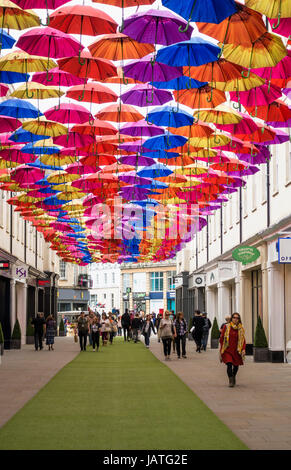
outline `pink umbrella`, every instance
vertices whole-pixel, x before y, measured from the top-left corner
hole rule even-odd
[[[15,0],[13,3],[17,4],[19,6],[23,9],[25,10],[30,9],[55,9],[70,1],[71,0],[44,0],[46,1],[40,0]]]
[[[74,232],[74,231],[70,225],[65,223],[60,222],[56,222],[51,224],[51,226],[57,230],[64,232]]]
[[[236,124],[215,124],[218,129],[224,130],[232,134],[236,135],[251,134],[256,131],[258,127],[257,126],[255,122],[246,114],[241,114],[243,117],[242,121]]]
[[[84,47],[70,35],[49,27],[43,28],[33,28],[22,35],[17,41],[16,46],[30,54],[40,56],[55,58],[60,58],[76,56]]]
[[[14,148],[4,149],[0,151],[0,158],[4,159],[4,160],[12,162],[16,162],[20,164],[32,163],[37,159],[36,155],[25,154],[20,151],[19,146],[16,146],[19,148]]]
[[[271,103],[282,96],[281,89],[273,85],[269,86],[266,84],[252,89],[247,91],[240,92],[238,97],[237,92],[230,92],[230,98],[232,101],[239,102],[245,107],[254,106],[263,106],[267,104]]]
[[[63,135],[53,138],[53,142],[58,145],[65,147],[74,147],[79,148],[87,146],[91,144],[95,141],[93,136],[77,133],[79,132],[70,131],[67,135]]]
[[[81,78],[74,75],[68,72],[61,70],[57,67],[56,68],[50,69],[48,73],[46,72],[40,72],[34,73],[32,77],[32,81],[46,85],[55,86],[61,86],[70,87],[76,85],[80,85],[86,83],[88,79]]]
[[[102,168],[94,168],[87,165],[83,165],[78,162],[71,164],[67,167],[65,171],[70,174],[80,174],[78,175],[90,174],[100,170]]]
[[[59,153],[59,156],[79,156],[77,157],[84,156],[88,156],[88,154],[85,150],[77,148],[78,147],[68,147],[61,149]]]
[[[15,181],[24,187],[33,184],[39,180],[44,178],[45,174],[45,171],[37,168],[32,168],[31,166],[21,165],[11,171],[11,179]]]
[[[50,120],[62,123],[71,123],[82,124],[89,121],[90,119],[94,119],[90,112],[84,107],[80,105],[69,103],[63,103],[58,106],[59,110],[53,107],[44,112],[44,114],[48,120]]]
[[[290,36],[291,26],[291,18],[289,17],[287,18],[280,18],[280,20],[279,27],[278,25],[275,29],[274,26],[276,26],[278,22],[278,18],[272,19],[268,18],[268,20],[271,26],[273,31],[277,34],[284,36],[288,38]]]
[[[7,85],[0,84],[0,97],[2,97],[6,96],[7,92],[9,91],[9,87],[5,86]]]
[[[260,76],[269,80],[272,78],[277,79],[288,79],[291,75],[291,50],[288,50],[287,55],[274,67],[269,67],[253,69],[251,71]]]
[[[22,123],[21,121],[15,118],[6,116],[0,116],[0,125],[1,133],[4,132],[12,132],[21,127]]]

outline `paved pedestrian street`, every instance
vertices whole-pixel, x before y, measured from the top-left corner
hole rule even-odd
[[[72,337],[56,338],[55,351],[34,351],[33,346],[25,346],[19,351],[5,351],[0,369],[2,379],[0,386],[1,401],[0,412],[0,449],[99,449],[124,450],[187,449],[191,450],[222,449],[291,449],[291,407],[290,400],[291,370],[289,364],[253,363],[251,357],[247,357],[246,365],[239,370],[236,388],[228,388],[225,365],[218,362],[218,350],[210,350],[199,354],[195,352],[193,342],[187,342],[187,359],[180,359],[173,353],[170,361],[163,361],[162,346],[153,336],[149,351],[143,344],[125,343],[117,337],[112,346],[101,347],[98,353],[87,347],[87,352],[80,352]]]

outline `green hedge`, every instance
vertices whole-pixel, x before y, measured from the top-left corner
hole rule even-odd
[[[220,332],[218,326],[217,320],[215,316],[213,323],[211,331],[211,339],[219,339],[220,337]]]
[[[268,343],[265,332],[263,327],[262,322],[260,317],[258,317],[257,324],[255,332],[254,343],[254,347],[259,348],[266,348],[268,347]]]
[[[20,325],[18,320],[17,318],[13,329],[12,335],[12,339],[15,340],[20,340],[21,338],[21,330]]]
[[[64,322],[62,318],[59,325],[59,331],[64,331],[65,330],[64,326]]]

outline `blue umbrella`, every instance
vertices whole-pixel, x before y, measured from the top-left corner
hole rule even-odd
[[[38,189],[38,192],[40,192],[44,194],[51,195],[61,192],[56,190],[55,190],[50,187],[46,187]]]
[[[0,50],[3,49],[11,49],[16,41],[14,38],[2,29],[0,31]]]
[[[182,42],[162,48],[158,51],[156,60],[160,63],[162,63],[173,66],[199,66],[210,62],[214,62],[218,60],[218,56],[222,50],[215,45],[199,37],[195,37],[187,41]]]
[[[143,146],[143,148],[153,150],[162,150],[175,148],[183,146],[187,141],[188,139],[182,136],[170,134],[154,137],[147,139]]]
[[[62,167],[46,165],[40,161],[38,160],[37,160],[33,163],[27,163],[27,165],[32,167],[39,168],[40,168],[44,170],[51,170],[55,171],[59,170],[60,171],[64,169]]]
[[[31,143],[35,142],[39,140],[49,139],[51,137],[47,136],[43,136],[34,134],[22,128],[18,128],[14,133],[10,135],[9,139],[15,141],[13,142],[22,143]]]
[[[146,207],[151,205],[155,206],[160,205],[160,203],[153,199],[144,199],[146,200],[142,200],[132,201],[132,204],[136,204],[141,206],[142,207]]]
[[[155,124],[161,126],[175,127],[176,128],[184,126],[192,125],[194,121],[194,117],[184,111],[178,110],[170,106],[164,106],[162,107],[158,107],[154,109],[154,110],[147,114],[147,121]]]
[[[22,99],[18,99],[14,98],[15,99],[9,99],[5,101],[0,104],[0,115],[12,117],[17,118],[35,118],[39,116],[43,115],[37,108],[27,101]]]
[[[144,177],[156,178],[163,177],[167,176],[173,173],[173,171],[165,165],[160,163],[156,164],[151,166],[152,167],[147,167],[137,172],[138,175]]]
[[[143,157],[144,156],[158,158],[176,158],[180,156],[180,154],[176,152],[171,152],[163,150],[158,150],[160,151],[148,152],[142,152]]]
[[[201,82],[197,80],[193,79],[189,79],[189,77],[183,76],[171,80],[166,82],[157,82],[155,81],[150,83],[156,88],[161,89],[180,90],[192,88],[199,88],[208,84],[208,82]]]
[[[32,144],[27,144],[21,148],[21,152],[30,154],[45,155],[49,155],[57,153],[61,152],[59,147],[49,146],[39,146]]]
[[[197,22],[205,22],[218,24],[226,18],[235,13],[237,10],[234,0],[178,0],[161,0],[164,6],[177,13],[188,21],[187,26],[185,30],[180,29],[180,32],[184,32],[188,29],[190,21]]]
[[[152,190],[163,189],[164,189],[168,187],[168,184],[158,181],[152,181],[151,183],[143,185],[140,185],[141,188],[147,188]]]
[[[29,74],[23,73],[14,72],[10,71],[0,71],[0,81],[1,83],[10,84],[17,83],[28,82],[29,80]]]
[[[69,201],[65,201],[61,200],[54,196],[50,197],[45,198],[42,202],[45,205],[57,206],[62,205],[68,202]]]

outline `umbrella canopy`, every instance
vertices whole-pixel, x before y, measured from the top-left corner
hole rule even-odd
[[[155,137],[152,137],[146,140],[147,141],[143,144],[142,148],[152,150],[162,150],[176,148],[184,145],[187,141],[186,137],[175,135],[169,133],[166,135],[159,136]]]
[[[137,175],[147,178],[159,178],[165,176],[167,176],[173,173],[173,171],[167,167],[167,166],[160,163],[158,163],[143,169],[137,172]]]
[[[134,39],[140,43],[146,43],[168,45],[184,40],[190,39],[193,29],[191,26],[183,34],[180,30],[186,26],[186,22],[169,11],[151,9],[145,12],[139,12],[127,18],[124,23],[123,33]]]
[[[230,92],[230,99],[233,101],[238,101],[246,107],[255,105],[260,106],[271,103],[282,96],[280,88],[273,86],[264,85],[254,88],[248,91],[240,92],[238,97],[236,93]]]
[[[176,101],[180,103],[193,109],[197,108],[216,107],[226,101],[226,96],[224,92],[216,89],[213,90],[210,86],[206,85],[196,89],[185,90],[179,91],[174,91],[174,96]]]
[[[87,51],[82,51],[79,57],[75,57],[60,59],[58,60],[58,64],[60,69],[73,74],[79,77],[84,78],[91,78],[95,80],[102,80],[106,78],[114,76],[117,74],[117,70],[113,63],[105,59],[91,57],[93,56]]]
[[[0,58],[0,71],[18,72],[22,73],[35,72],[47,70],[51,69],[56,67],[56,63],[52,60],[42,56],[31,55],[25,52],[19,50],[9,53],[4,56]]]
[[[156,108],[147,115],[147,119],[148,121],[160,126],[179,127],[193,124],[193,117],[189,114],[183,111],[179,111],[171,106],[165,106],[163,107]]]
[[[66,92],[66,96],[75,100],[87,102],[91,103],[95,103],[116,102],[118,98],[117,94],[114,91],[107,87],[98,83],[91,82],[84,85],[77,85],[72,87]]]
[[[157,61],[166,64],[178,67],[183,66],[199,66],[217,60],[220,48],[202,39],[202,38],[195,37],[187,41],[177,43],[160,49],[157,54]]]
[[[143,82],[156,81],[167,81],[178,77],[183,75],[182,68],[178,67],[173,67],[156,61],[151,56],[147,56],[137,61],[131,61],[123,67],[124,75]]]
[[[280,0],[279,2],[275,0],[246,0],[245,2],[248,7],[261,13],[265,15],[270,18],[276,18],[279,16],[283,18],[291,16],[291,11],[290,2],[287,0]]]
[[[196,80],[183,76],[170,80],[166,82],[151,82],[152,85],[156,88],[161,89],[180,90],[192,88],[198,88],[202,86],[207,84],[207,82],[203,82]]]
[[[0,71],[0,82],[8,84],[19,83],[23,82],[27,82],[29,79],[29,74],[23,73],[14,72],[4,71]]]
[[[71,36],[50,27],[43,28],[35,28],[24,33],[17,41],[16,46],[30,54],[37,56],[45,56],[55,58],[71,57],[78,54],[78,52],[84,48],[82,45]]]
[[[44,114],[46,117],[48,119],[62,123],[72,123],[81,124],[87,122],[92,116],[91,114],[85,107],[71,103],[61,103],[57,109],[53,107],[45,111]]]
[[[12,132],[21,127],[21,121],[12,117],[2,116],[0,114],[0,124],[1,132]]]
[[[129,136],[146,137],[150,137],[159,135],[164,134],[164,130],[162,128],[155,125],[150,125],[144,120],[143,120],[133,123],[128,123],[124,125],[120,128],[120,134],[131,135]]]
[[[11,49],[16,41],[14,38],[5,31],[2,28],[0,31],[0,50],[3,49]]]
[[[109,60],[116,61],[121,61],[129,59],[138,59],[143,57],[153,52],[154,52],[154,47],[150,44],[142,44],[136,41],[130,37],[124,34],[120,33],[114,33],[116,34],[105,35],[100,39],[93,43],[88,48],[91,53],[93,57],[101,57]]]
[[[19,86],[10,96],[17,98],[23,99],[27,98],[32,99],[45,99],[56,98],[61,97],[65,93],[55,87],[48,86],[35,82],[29,82]]]
[[[48,136],[52,137],[56,137],[62,135],[67,134],[68,130],[67,128],[58,122],[48,120],[44,120],[36,119],[38,120],[27,121],[22,124],[22,128],[34,134]]]
[[[0,104],[0,115],[12,117],[17,118],[35,118],[43,114],[35,107],[27,101],[21,99],[17,99],[9,99],[1,103]]]
[[[57,86],[61,86],[70,87],[74,85],[78,85],[86,83],[87,79],[81,78],[74,75],[68,72],[61,70],[57,67],[58,68],[53,68],[47,73],[42,72],[36,73],[32,76],[32,81],[40,83],[46,85]]]
[[[200,22],[219,23],[228,17],[236,12],[236,8],[234,0],[225,0],[222,4],[220,0],[182,0],[178,2],[171,0],[162,0],[162,4],[169,9],[174,11],[187,20],[191,21]]]
[[[139,121],[145,117],[139,113],[134,107],[130,105],[120,104],[113,104],[101,109],[95,116],[97,119],[109,121],[114,122],[135,122]]]
[[[30,11],[26,11],[21,8],[14,3],[9,0],[1,0],[0,5],[0,24],[5,25],[5,28],[13,29],[17,30],[21,30],[41,25],[40,24],[40,20],[38,16],[34,12]]]
[[[123,93],[120,97],[123,103],[128,104],[134,104],[140,107],[149,106],[155,106],[164,104],[172,100],[172,94],[165,90],[160,90],[151,86],[147,84],[143,84],[141,85],[137,85],[127,92]]]

